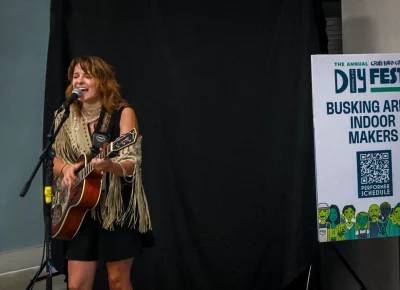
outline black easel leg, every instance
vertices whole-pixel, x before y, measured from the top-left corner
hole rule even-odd
[[[322,278],[321,280],[322,275],[321,264],[322,266],[321,259],[321,244],[318,244],[315,256],[314,260],[315,259],[311,265],[312,266],[311,271],[311,278],[312,276],[310,287],[306,290],[315,289],[323,289],[322,286]]]
[[[361,290],[367,290],[366,286],[365,285],[352,268],[346,260],[338,250],[331,242],[330,245],[331,247],[337,255],[348,270],[352,275],[357,282],[361,288]]]
[[[311,265],[308,268],[308,273],[307,277],[306,290],[311,290],[311,285],[312,277],[311,279],[312,271],[313,264],[309,264]]]

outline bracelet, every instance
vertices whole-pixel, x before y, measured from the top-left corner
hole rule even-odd
[[[122,170],[124,179],[127,183],[132,183],[133,181],[134,180],[129,181],[125,178],[127,177],[126,170],[121,163],[122,162],[117,162],[120,166]],[[130,177],[132,177],[131,175]]]

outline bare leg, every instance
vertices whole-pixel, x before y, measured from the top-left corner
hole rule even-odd
[[[80,261],[68,260],[68,290],[92,290],[93,285],[97,266],[97,262],[93,261],[88,262],[84,261]]]
[[[107,265],[108,275],[109,287],[110,285],[110,290],[133,290],[133,288],[130,279],[131,268],[133,260],[134,259],[127,259],[125,260],[113,262],[108,262]]]

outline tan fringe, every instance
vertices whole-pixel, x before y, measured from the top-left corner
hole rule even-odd
[[[135,165],[134,173],[132,177],[132,189],[129,203],[126,209],[124,207],[121,191],[122,190],[120,177],[113,174],[109,174],[109,190],[106,197],[102,199],[101,208],[101,216],[104,229],[113,230],[113,225],[116,224],[121,226],[128,222],[128,227],[133,228],[138,227],[139,232],[144,233],[152,229],[148,205],[143,186],[141,166],[141,145],[142,137],[140,137],[134,145],[128,147],[121,151],[119,156],[114,160],[118,162],[123,161],[129,161],[134,163]]]
[[[142,178],[141,169],[137,168],[135,172],[135,184],[132,188],[132,194],[133,196],[134,194],[133,203],[128,205],[133,209],[132,214],[129,222],[129,226],[136,225],[137,220],[139,217],[139,226],[138,228],[139,232],[144,233],[152,229],[148,205],[144,189],[142,183]],[[132,196],[131,197],[132,202]]]
[[[118,225],[119,218],[122,214],[123,210],[123,201],[121,191],[122,190],[121,183],[118,176],[110,174],[109,181],[109,187],[110,189],[107,194],[102,196],[101,203],[101,215],[103,228],[110,230],[114,230],[114,223]]]
[[[75,163],[79,156],[75,154],[70,141],[69,134],[69,127],[68,129],[67,123],[64,123],[61,129],[56,137],[55,141],[53,144],[53,148],[56,154],[56,156],[71,164]],[[57,116],[55,123],[55,129],[56,129],[59,123],[62,116],[63,112]]]

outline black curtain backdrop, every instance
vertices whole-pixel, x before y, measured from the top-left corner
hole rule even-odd
[[[243,1],[235,2],[201,1],[63,0],[52,0],[51,5],[51,27],[48,56],[44,124],[44,132],[48,132],[54,111],[60,106],[67,83],[66,76],[67,67],[72,57],[84,55],[100,56],[113,65],[124,96],[135,108],[143,137],[143,175],[151,212],[156,246],[146,249],[134,263],[132,278],[135,290],[161,290],[282,289],[308,267],[314,257],[317,244],[310,67],[310,55],[326,51],[323,18],[318,0]],[[62,257],[63,243],[53,241],[55,267],[65,273]],[[108,289],[104,264],[100,264],[95,289]]]

